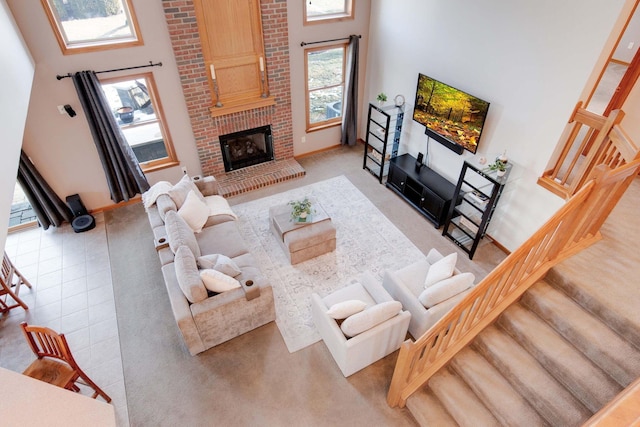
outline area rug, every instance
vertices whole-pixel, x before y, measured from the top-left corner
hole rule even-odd
[[[315,292],[323,296],[356,281],[366,271],[370,272],[381,282],[385,269],[397,269],[424,258],[422,252],[402,233],[343,175],[334,178],[256,200],[233,206],[241,232],[262,271],[268,278],[273,288],[276,310],[276,322],[290,353],[292,353],[321,340],[311,318],[311,294]],[[337,247],[335,251],[292,266],[269,227],[268,208],[300,199],[310,195],[318,202],[331,218],[336,228]]]

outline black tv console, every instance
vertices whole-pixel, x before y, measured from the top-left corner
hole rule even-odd
[[[386,186],[397,194],[414,207],[438,228],[444,223],[456,190],[456,185],[452,183],[425,165],[416,168],[417,159],[407,153],[389,160],[389,173],[387,179]]]

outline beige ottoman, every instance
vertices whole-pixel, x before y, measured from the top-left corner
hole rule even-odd
[[[297,264],[318,256],[336,250],[336,230],[330,218],[318,203],[314,202],[315,213],[310,223],[294,223],[290,216],[291,209],[290,205],[282,205],[269,208],[269,213],[271,230],[277,238],[289,260],[292,265]]]

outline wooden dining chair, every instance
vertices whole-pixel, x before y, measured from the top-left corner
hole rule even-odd
[[[3,256],[2,266],[0,270],[0,313],[4,313],[16,307],[21,307],[25,310],[29,310],[27,304],[18,296],[20,287],[23,284],[29,288],[33,288],[29,282],[15,267],[5,252]],[[14,302],[8,301],[9,296]]]
[[[87,376],[77,364],[69,348],[64,334],[59,334],[50,328],[39,326],[31,326],[22,321],[21,327],[28,342],[37,359],[28,366],[23,373],[28,376],[61,387],[77,392],[81,391],[77,384],[82,384],[95,390],[92,396],[95,400],[99,395],[107,402],[111,401],[110,397]]]

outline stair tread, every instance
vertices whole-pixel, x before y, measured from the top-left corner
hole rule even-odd
[[[622,337],[567,296],[544,281],[540,281],[528,290],[523,296],[521,303],[549,324],[568,341],[577,348],[586,356],[618,382],[624,388],[640,375],[640,352]]]
[[[444,368],[430,378],[428,386],[456,422],[462,427],[499,426],[499,422],[484,405],[475,394],[464,382],[461,378]]]
[[[588,408],[593,412],[597,412],[622,390],[622,387],[573,346],[560,336],[557,332],[541,319],[520,304],[514,304],[505,311],[499,319],[498,324],[543,365],[549,373],[568,389]]]
[[[488,327],[475,339],[473,346],[488,360],[494,365],[519,393],[521,393],[536,410],[540,414],[552,425],[575,426],[584,422],[593,414],[547,372],[533,357],[508,335],[492,325]]]
[[[494,366],[489,363],[483,356],[467,346],[455,356],[451,363],[451,367],[468,385],[498,420],[503,425],[544,426],[548,424],[511,385]]]
[[[457,427],[458,423],[454,420],[431,390],[427,387],[422,387],[407,399],[406,406],[409,410],[420,426]]]

